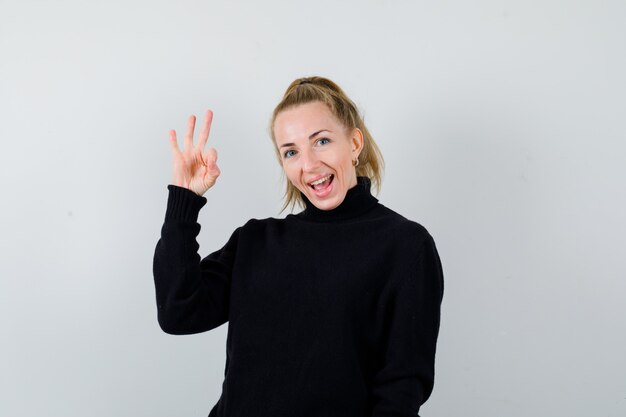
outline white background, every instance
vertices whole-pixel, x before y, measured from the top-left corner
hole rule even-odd
[[[444,266],[445,290],[434,393],[419,413],[425,416],[626,416],[626,215],[626,75],[626,4],[622,1],[228,1],[0,1],[0,171],[1,177],[0,416],[206,416],[219,397],[223,375],[227,325],[195,336],[170,336],[157,327],[151,259],[164,217],[171,165],[168,130],[174,127],[182,136],[187,116],[213,108],[215,115],[209,145],[218,148],[221,175],[199,217],[201,256],[221,247],[234,229],[250,218],[281,217],[282,180],[266,127],[272,110],[293,78],[319,74],[335,80],[356,101],[385,157],[387,167],[380,202],[426,227],[435,238]]]

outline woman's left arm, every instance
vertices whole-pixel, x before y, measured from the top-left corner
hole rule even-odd
[[[387,306],[387,316],[385,320],[385,341],[381,351],[381,364],[374,377],[372,389],[373,409],[372,417],[384,416],[413,417],[419,412],[419,408],[429,397],[433,389],[435,354],[440,322],[440,311],[443,294],[443,273],[441,263],[434,241],[429,235],[413,258],[408,272],[395,284],[386,298]]]

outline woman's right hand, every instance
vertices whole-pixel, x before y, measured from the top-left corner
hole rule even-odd
[[[217,152],[213,147],[204,152],[202,152],[208,139],[213,115],[212,110],[207,110],[204,123],[198,139],[197,145],[193,147],[193,136],[196,118],[192,114],[188,120],[188,127],[184,142],[184,149],[182,152],[178,147],[175,129],[170,131],[170,142],[172,150],[173,160],[173,184],[182,187],[187,188],[201,196],[210,188],[214,185],[220,173],[220,171],[216,163],[217,159]]]

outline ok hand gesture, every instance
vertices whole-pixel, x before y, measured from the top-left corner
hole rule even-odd
[[[184,142],[184,149],[182,152],[178,147],[175,129],[170,131],[170,141],[173,158],[173,184],[182,187],[187,188],[201,196],[210,188],[215,184],[216,180],[221,173],[216,163],[217,159],[217,152],[213,147],[204,152],[203,151],[208,139],[213,115],[212,111],[208,109],[198,140],[197,145],[193,147],[193,136],[196,120],[195,115],[191,115],[188,120],[188,127]]]

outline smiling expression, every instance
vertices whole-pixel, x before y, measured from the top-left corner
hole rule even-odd
[[[334,209],[342,203],[348,190],[357,184],[356,173],[352,160],[358,157],[363,145],[363,134],[358,128],[348,129],[334,116],[326,104],[319,102],[313,102],[286,109],[277,115],[274,124],[274,134],[284,170],[290,182],[306,196],[309,201],[319,209],[324,210]]]

